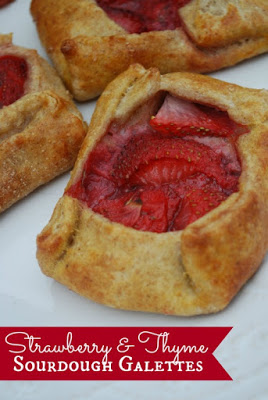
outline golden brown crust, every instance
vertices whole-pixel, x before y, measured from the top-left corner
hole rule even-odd
[[[239,192],[233,194],[218,207],[181,231],[160,234],[140,231],[113,222],[94,212],[78,200],[65,195],[59,201],[51,219],[37,239],[37,258],[44,273],[52,277],[80,294],[100,303],[119,308],[179,315],[190,315],[214,312],[223,309],[259,266],[268,248],[267,228],[268,218],[268,111],[267,106],[268,92],[244,88],[216,80],[206,76],[187,73],[168,74],[162,77],[156,69],[147,71],[137,64],[130,68],[108,86],[99,100],[84,142],[67,188],[79,178],[88,155],[94,146],[105,133],[111,121],[122,123],[143,104],[163,90],[188,100],[213,105],[228,112],[232,119],[249,126],[251,132],[239,138],[238,149],[243,171],[240,179]]]
[[[207,48],[212,47],[217,47],[227,46],[239,41],[250,38],[255,39],[268,36],[268,4],[266,0],[255,0],[251,1],[237,0],[218,1],[210,0],[196,0],[190,2],[180,10],[180,14],[183,19],[184,25],[188,33],[197,45]]]
[[[12,45],[12,35],[0,35],[0,55],[13,55],[22,57],[26,60],[28,67],[28,76],[25,86],[25,95],[12,104],[0,109],[0,213],[4,210],[42,184],[47,182],[72,167],[85,134],[85,127],[81,116],[72,102],[69,94],[64,87],[52,67],[33,50],[26,49]]]
[[[145,68],[156,67],[163,73],[180,71],[207,72],[217,70],[237,63],[244,59],[266,52],[268,48],[268,8],[266,0],[255,0],[249,4],[241,0],[225,1],[193,0],[180,11],[182,17],[184,29],[180,28],[173,31],[163,31],[138,34],[129,34],[122,28],[110,19],[96,4],[94,0],[61,0],[57,2],[50,0],[32,0],[31,11],[36,22],[39,35],[43,44],[67,86],[77,99],[82,101],[95,97],[100,94],[109,82],[126,69],[133,63],[141,63]]]

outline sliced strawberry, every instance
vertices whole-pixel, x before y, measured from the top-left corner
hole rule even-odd
[[[150,6],[146,13],[146,31],[154,31],[173,30],[179,27],[181,23],[178,11],[179,7],[179,1],[169,0],[159,0],[154,2],[153,6]],[[146,2],[148,5],[149,1]],[[142,2],[145,3],[145,1]]]
[[[220,136],[224,137],[243,133],[247,132],[247,128],[231,120],[226,112],[220,111],[210,107],[198,105],[188,101],[169,95],[167,95],[163,104],[156,116],[152,118],[150,123],[153,128],[159,132],[164,133],[174,134],[181,137],[189,135],[206,136]]]
[[[11,104],[23,96],[24,92],[24,87],[26,79],[27,79],[28,69],[26,61],[22,58],[9,55],[0,57],[0,108]]]
[[[82,182],[82,186],[84,190],[84,194],[83,199],[93,207],[101,200],[113,195],[116,191],[116,185],[112,181],[102,177],[102,176],[91,174],[90,175],[86,175]]]
[[[135,173],[131,176],[130,183],[134,185],[145,185],[160,186],[166,183],[172,183],[184,178],[194,172],[194,168],[192,164],[184,160],[163,158],[159,160],[154,160],[147,164],[143,164],[141,168]]]
[[[105,10],[111,19],[127,31],[127,32],[132,33],[139,33],[144,32],[146,28],[145,27],[143,22],[139,17],[132,13],[131,12],[120,9],[110,8],[110,6],[107,10],[107,7]]]
[[[140,33],[146,31],[146,28],[143,19],[140,15],[139,10],[140,8],[139,1],[132,1],[110,0],[97,0],[97,4],[106,12],[111,19],[123,28],[130,33]]]
[[[166,198],[164,194],[161,190],[148,190],[140,193],[140,198],[142,206],[141,211],[140,217],[137,221],[133,226],[134,228],[139,230],[156,232],[160,233],[166,231],[168,226],[167,213],[168,210]]]
[[[144,0],[97,0],[97,3],[101,6],[99,7],[104,7],[108,8],[109,7],[115,9],[121,10],[128,11],[134,14],[138,12],[140,8],[140,3],[141,1],[144,2]]]
[[[221,204],[228,196],[222,192],[220,188],[212,184],[211,185],[207,185],[202,188],[195,188],[186,193],[183,198],[181,207],[175,217],[170,226],[170,230],[180,230],[184,229],[187,225],[193,222],[207,213]]]
[[[162,184],[161,189],[165,196],[167,200],[167,216],[168,226],[166,230],[169,231],[169,226],[171,225],[174,218],[178,210],[181,206],[183,196],[179,195],[178,194],[178,190],[180,185],[177,183],[175,184],[169,184],[163,185]]]
[[[127,226],[133,227],[139,230],[158,232],[164,232],[167,228],[167,202],[165,196],[161,190],[150,191],[149,189],[138,193],[126,193],[117,198],[112,198],[100,201],[99,203],[92,208],[95,212],[99,213],[113,221],[122,223]]]
[[[127,226],[133,226],[138,220],[140,216],[142,206],[140,201],[136,200],[136,201],[132,199],[132,193],[128,193],[116,198],[103,200],[93,207],[94,211],[101,214],[112,221],[122,223]]]
[[[241,170],[235,147],[236,136],[247,129],[232,122],[227,114],[204,106],[198,106],[173,98],[168,95],[156,118],[148,125],[150,112],[158,106],[159,97],[136,112],[124,126],[112,123],[107,134],[103,137],[90,154],[84,166],[83,173],[77,183],[68,189],[67,194],[77,198],[84,202],[95,211],[114,221],[139,230],[158,232],[180,230],[216,207],[232,193],[238,190],[238,180]],[[173,114],[177,117],[175,135],[167,131],[168,120],[157,130],[152,128],[158,117],[162,118],[167,114],[171,122]],[[184,121],[182,125],[186,126],[189,120],[199,126],[200,121],[209,128],[203,128],[208,135],[199,135],[195,128],[186,128],[193,133],[187,136],[179,124],[179,120]],[[186,112],[178,113],[178,104]],[[174,131],[174,125],[169,124]]]
[[[118,24],[130,33],[139,33],[153,31],[171,30],[175,29],[181,25],[180,17],[179,16],[178,9],[186,4],[191,0],[156,0],[152,2],[151,0],[129,0],[125,1],[117,0],[97,0],[97,3],[108,15],[112,19]]]
[[[198,143],[168,136],[149,135],[135,136],[129,141],[128,145],[123,148],[114,165],[112,174],[114,181],[121,185],[128,180],[134,184],[139,182],[139,179],[146,179],[147,171],[153,178],[154,182],[160,179],[164,184],[166,179],[163,173],[167,175],[164,168],[163,172],[156,178],[156,174],[159,170],[156,161],[164,159],[169,160],[174,160],[171,164],[175,174],[179,177],[178,172],[179,162],[176,166],[175,160],[181,161],[182,171],[182,175],[190,173],[201,172],[205,173],[208,177],[213,178],[226,190],[233,190],[237,185],[237,177],[226,173],[221,155],[217,155],[212,149],[205,145]],[[165,162],[160,163],[163,167]],[[189,167],[185,166],[188,162]]]
[[[241,166],[239,162],[236,150],[233,142],[228,138],[223,138],[208,136],[201,137],[195,136],[188,136],[183,139],[189,141],[187,140],[198,142],[196,143],[201,143],[211,148],[216,154],[220,156],[222,164],[223,164],[225,169],[228,173],[236,175],[240,175],[241,171]]]
[[[92,173],[103,177],[110,180],[110,172],[111,168],[110,166],[114,163],[118,152],[120,152],[120,147],[117,149],[112,146],[111,151],[108,144],[107,136],[106,134],[105,140],[98,144],[95,148],[90,154],[85,164],[84,168],[85,172],[84,174],[88,175]]]

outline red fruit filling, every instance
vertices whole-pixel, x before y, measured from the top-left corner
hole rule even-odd
[[[125,1],[121,0],[97,0],[97,4],[107,13],[110,18],[130,33],[139,33],[152,31],[173,30],[179,27],[181,24],[178,10],[191,0],[129,0]]]
[[[0,108],[11,104],[23,96],[24,92],[24,88],[25,82],[27,78],[28,73],[28,69],[26,61],[22,58],[10,55],[0,56]]]
[[[165,100],[165,106],[161,108],[156,118],[152,116],[151,126],[158,131],[162,133],[172,133],[178,136],[193,135],[202,136],[215,136],[228,137],[246,132],[247,128],[244,126],[236,123],[230,119],[227,113],[219,110],[198,104],[194,104],[190,102],[170,96],[167,96]]]
[[[148,109],[146,118],[142,112],[140,119],[135,116],[124,127],[112,124],[107,134],[103,137],[90,154],[85,164],[83,173],[79,180],[67,190],[67,194],[84,202],[96,212],[114,221],[139,230],[157,232],[173,231],[182,229],[216,207],[230,195],[238,190],[238,180],[241,173],[241,168],[235,146],[236,140],[239,135],[248,131],[247,127],[238,124],[231,120],[226,112],[202,105],[195,104],[167,95],[155,117],[151,118],[152,109]]]

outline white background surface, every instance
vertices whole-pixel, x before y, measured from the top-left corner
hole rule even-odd
[[[0,216],[0,326],[7,326],[179,326],[234,326],[232,330],[215,354],[223,366],[232,377],[234,382],[167,382],[119,382],[115,381],[99,382],[0,382],[0,400],[36,400],[58,399],[70,400],[135,399],[196,400],[194,399],[219,400],[233,399],[240,400],[268,400],[268,394],[268,321],[267,303],[268,297],[268,257],[259,270],[238,295],[226,310],[215,315],[185,318],[113,310],[80,297],[41,273],[35,257],[35,238],[48,221],[58,199],[62,194],[69,177],[68,173],[36,191],[12,207]],[[37,49],[42,56],[47,57],[41,46],[29,12],[29,0],[18,0],[0,11],[0,33],[14,32],[14,44]],[[254,88],[268,88],[268,54],[245,62],[238,66],[212,74],[223,80]],[[96,102],[89,102],[79,106],[86,120],[90,118]]]

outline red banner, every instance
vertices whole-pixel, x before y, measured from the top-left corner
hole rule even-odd
[[[0,331],[0,380],[233,380],[212,354],[232,328],[227,327],[87,327],[1,327]]]

